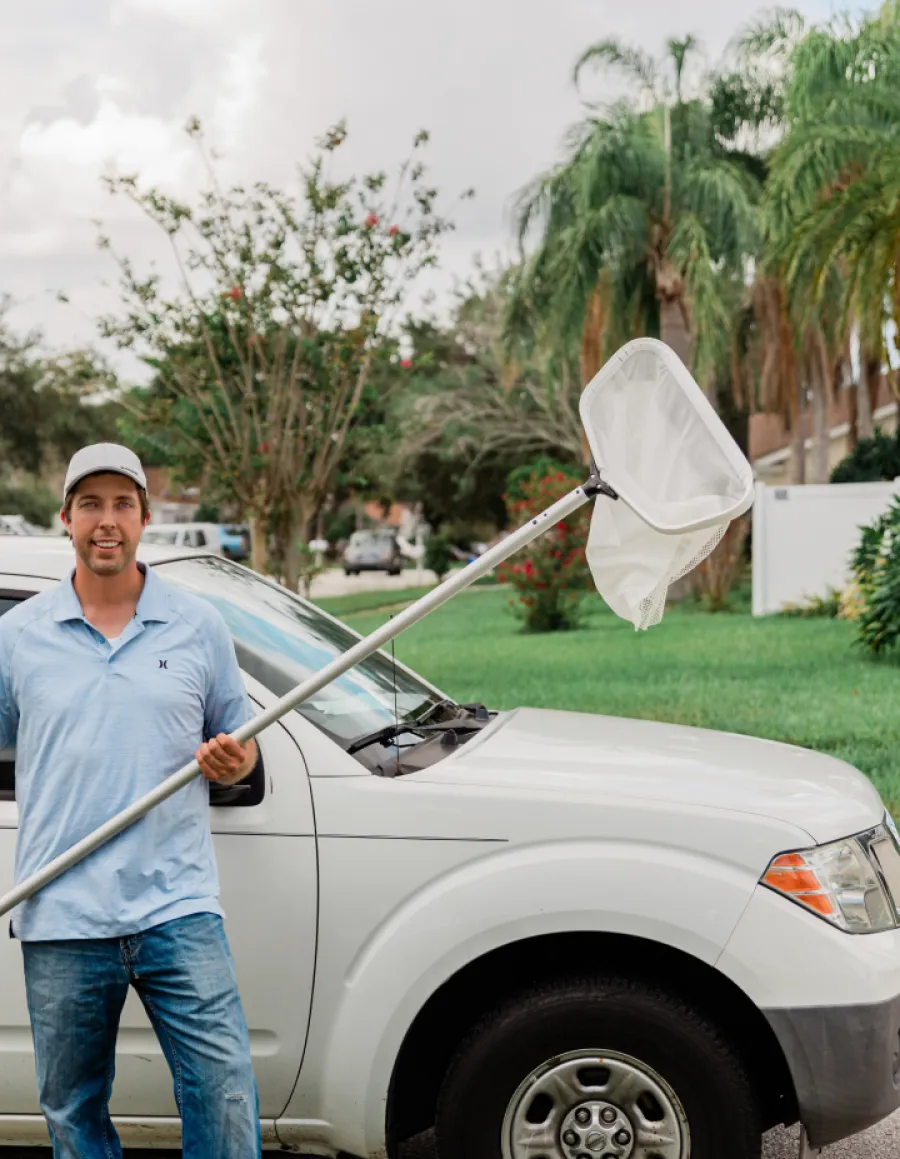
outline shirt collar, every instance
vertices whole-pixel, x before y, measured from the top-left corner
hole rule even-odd
[[[148,568],[145,564],[139,562],[138,566],[145,578],[144,586],[136,608],[135,617],[142,622],[165,622],[169,621],[168,600],[165,584],[155,574],[152,568]],[[84,612],[73,585],[74,569],[60,584],[57,590],[54,609],[54,618],[58,623],[74,620],[84,620]]]

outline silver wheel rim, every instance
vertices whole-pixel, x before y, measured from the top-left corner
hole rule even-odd
[[[555,1057],[534,1070],[518,1088],[508,1106],[502,1126],[502,1151],[504,1159],[690,1159],[690,1138],[686,1114],[670,1085],[649,1065],[623,1053],[582,1050]]]

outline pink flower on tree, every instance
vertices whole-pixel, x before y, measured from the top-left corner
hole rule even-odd
[[[400,231],[400,227],[395,224],[390,227],[387,234],[391,237],[394,237],[398,235]]]
[[[242,290],[238,287],[234,287],[228,292],[228,296],[235,301],[239,301],[242,297]]]
[[[379,219],[377,215],[371,212],[364,220],[364,226],[368,229],[375,227],[378,223]]]
[[[400,364],[403,369],[411,369],[413,364],[411,358],[406,358],[401,360]]]

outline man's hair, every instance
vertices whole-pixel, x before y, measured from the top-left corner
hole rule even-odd
[[[89,479],[102,474],[108,474],[112,472],[96,472],[92,475],[85,476],[73,487],[66,498],[64,505],[64,511],[67,520],[71,520],[71,510],[74,499],[82,484]],[[147,496],[144,490],[131,480],[127,480],[138,494],[139,498],[142,520],[146,520],[151,512]],[[127,479],[126,475],[121,478]]]

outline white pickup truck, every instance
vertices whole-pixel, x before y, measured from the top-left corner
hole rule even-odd
[[[261,735],[261,763],[244,785],[211,793],[211,813],[229,930],[248,1019],[267,1147],[311,1155],[395,1157],[402,1141],[436,1125],[439,1159],[758,1159],[763,1129],[802,1120],[814,1148],[858,1132],[900,1106],[900,854],[896,834],[871,783],[847,764],[800,748],[669,725],[530,708],[496,713],[477,705],[456,705],[426,681],[378,653]],[[209,598],[230,623],[250,696],[262,708],[357,639],[337,621],[236,564],[210,556],[145,545],[140,556],[165,579]],[[140,1004],[129,999],[122,1024],[112,1109],[126,1144],[177,1146],[179,1130],[168,1070]],[[19,946],[5,937],[0,944],[0,1144],[46,1141],[36,1097]],[[0,612],[58,581],[74,563],[67,541],[11,536],[0,542]],[[0,893],[11,888],[16,830],[13,753],[0,754]]]

